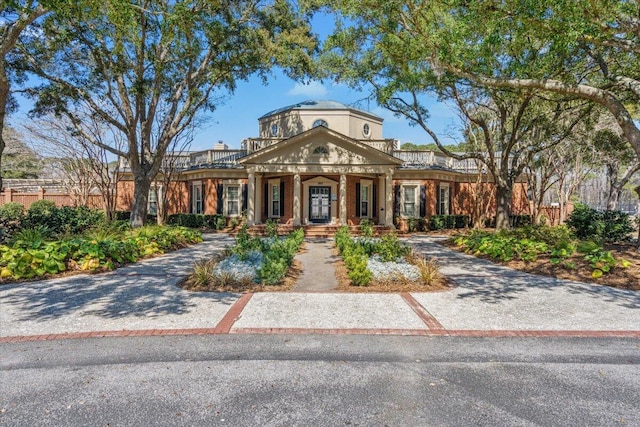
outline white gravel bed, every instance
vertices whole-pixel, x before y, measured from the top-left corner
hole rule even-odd
[[[214,269],[214,274],[219,274],[223,272],[232,274],[236,279],[242,279],[255,280],[257,277],[257,271],[261,266],[263,258],[263,254],[258,251],[250,251],[246,260],[240,260],[236,254],[232,255],[220,261]]]
[[[409,280],[416,281],[420,279],[420,270],[414,265],[410,264],[404,259],[394,262],[383,262],[376,254],[368,259],[367,264],[367,268],[372,272],[374,279],[391,278],[399,276],[403,276]]]

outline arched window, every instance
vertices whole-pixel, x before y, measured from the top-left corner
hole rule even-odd
[[[271,125],[271,135],[275,137],[276,136],[278,135],[278,125],[275,123]]]
[[[313,150],[312,154],[317,155],[324,155],[329,154],[329,153],[328,149],[324,146],[318,146]]]
[[[314,128],[319,126],[323,126],[327,128],[328,128],[328,124],[325,120],[321,119],[315,120],[312,126]]]

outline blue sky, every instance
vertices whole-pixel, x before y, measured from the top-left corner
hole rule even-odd
[[[368,110],[384,118],[383,134],[384,138],[395,138],[403,142],[426,143],[432,142],[426,133],[420,128],[410,126],[408,121],[402,118],[394,117],[392,113],[378,106],[372,101],[369,105],[365,99],[369,93],[358,92],[343,85],[335,85],[331,83],[312,82],[306,85],[294,81],[279,73],[269,80],[267,85],[263,85],[258,78],[239,84],[236,92],[211,114],[210,118],[196,136],[192,145],[192,150],[211,148],[220,139],[231,148],[239,148],[242,139],[258,136],[258,118],[268,112],[284,106],[311,99],[316,100],[334,100],[349,105],[359,102],[356,106],[361,109]],[[430,122],[439,134],[444,135],[454,123],[455,113],[445,104],[433,100],[428,103],[431,115]]]
[[[211,118],[195,137],[192,149],[207,149],[220,139],[231,148],[239,148],[242,139],[258,136],[258,118],[270,111],[289,105],[308,100],[333,100],[349,105],[356,103],[358,108],[372,112],[384,118],[383,137],[398,139],[402,142],[412,142],[418,144],[433,142],[421,128],[411,126],[406,119],[394,117],[392,113],[380,107],[373,101],[367,103],[368,92],[360,92],[343,85],[336,85],[331,82],[312,82],[306,85],[292,80],[277,70],[264,86],[258,77],[246,82],[241,82],[234,93],[212,114]],[[456,124],[457,116],[453,110],[443,103],[437,101],[435,97],[425,102],[431,114],[430,125],[447,143],[455,142],[445,137]],[[312,29],[322,41],[333,31],[335,21],[334,17],[323,13],[317,13],[312,20]]]
[[[316,81],[306,84],[292,80],[276,69],[265,85],[258,76],[245,82],[239,82],[234,93],[227,96],[214,112],[209,114],[200,129],[196,133],[190,150],[201,150],[210,148],[216,143],[221,140],[231,148],[240,148],[241,141],[246,138],[258,136],[258,118],[269,111],[306,100],[332,100],[355,106],[383,117],[383,137],[394,138],[403,142],[411,142],[421,144],[432,142],[426,133],[418,127],[412,127],[406,119],[394,117],[392,113],[380,107],[373,101],[367,102],[368,92],[359,92],[344,85]],[[425,101],[431,115],[429,123],[447,144],[455,142],[445,137],[456,124],[456,114],[450,107],[433,98]],[[325,14],[317,14],[312,21],[313,30],[322,40],[333,30],[334,18]],[[18,129],[22,123],[29,119],[25,116],[32,104],[19,96],[20,109],[9,117],[9,124]]]

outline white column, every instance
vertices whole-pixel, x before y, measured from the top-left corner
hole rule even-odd
[[[347,188],[346,175],[341,173],[340,178],[340,186],[339,190],[340,194],[339,207],[339,220],[341,225],[347,225],[347,207],[346,198]]]
[[[385,200],[385,225],[389,226],[393,226],[393,199],[394,195],[393,191],[392,172],[387,172],[385,176],[386,185],[385,186],[386,191]]]
[[[248,172],[248,184],[247,195],[248,199],[247,206],[247,222],[251,227],[255,222],[255,174],[252,172]]]
[[[255,178],[255,191],[254,214],[254,223],[262,223],[262,213],[263,209],[262,204],[263,197],[262,190],[263,192],[262,175],[258,173]]]
[[[294,176],[294,181],[293,204],[293,226],[301,226],[301,181],[300,174],[296,173]]]
[[[379,225],[385,225],[386,223],[386,189],[385,176],[381,175],[378,178],[379,182],[378,183],[378,194],[376,195],[378,203],[378,211],[377,213]]]

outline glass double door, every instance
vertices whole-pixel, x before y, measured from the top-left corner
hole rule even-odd
[[[315,223],[327,223],[331,221],[331,188],[328,186],[309,186],[309,221]]]

